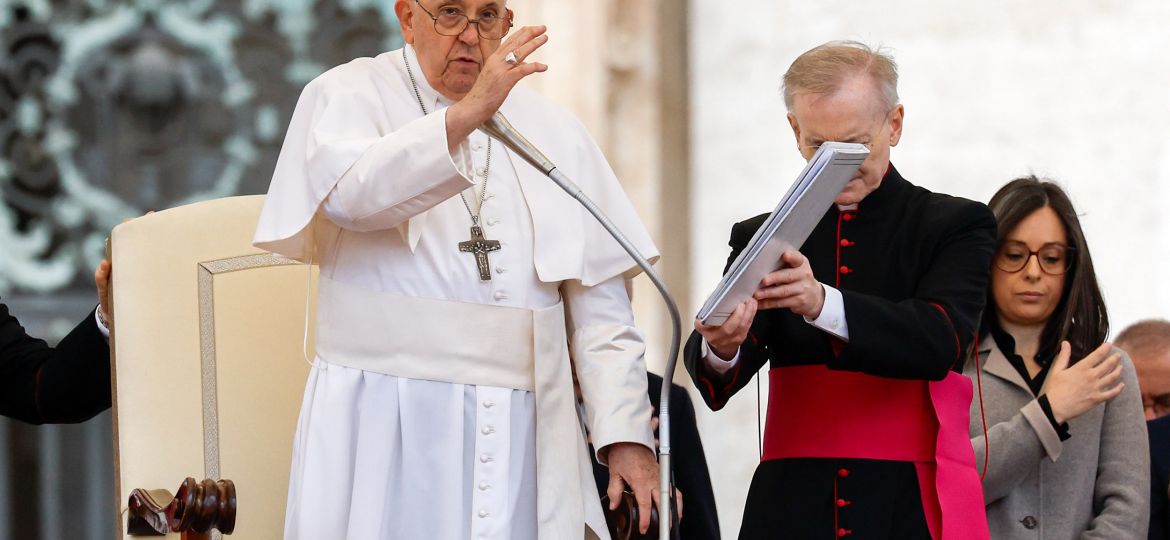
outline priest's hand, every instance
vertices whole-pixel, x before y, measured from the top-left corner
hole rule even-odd
[[[819,317],[824,304],[825,295],[823,286],[815,278],[807,258],[797,251],[789,250],[782,253],[781,260],[786,267],[769,274],[762,280],[759,289],[754,293],[754,297],[759,303],[759,309],[788,308],[795,314],[812,319]]]
[[[449,151],[454,152],[456,147],[473,131],[481,126],[498,110],[517,83],[522,79],[534,73],[547,71],[548,66],[538,62],[527,63],[523,61],[536,50],[547,42],[546,26],[524,26],[501,43],[497,49],[485,59],[474,84],[465,96],[448,109],[446,119]],[[515,54],[516,62],[511,64],[506,60],[509,54]]]
[[[695,329],[704,339],[714,354],[725,360],[730,361],[738,351],[740,346],[746,339],[758,308],[758,302],[753,298],[749,298],[739,305],[722,325],[704,325],[699,320],[695,320]]]
[[[607,492],[610,502],[610,510],[616,509],[621,498],[624,485],[628,485],[634,494],[638,506],[639,516],[639,532],[646,533],[650,524],[651,508],[658,503],[659,471],[655,455],[648,447],[634,443],[614,443],[603,448],[607,459],[610,478]]]

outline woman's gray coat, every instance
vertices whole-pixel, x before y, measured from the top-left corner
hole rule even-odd
[[[1147,435],[1138,383],[1131,360],[1122,352],[1124,390],[1117,397],[1069,421],[1070,438],[1062,442],[1020,374],[989,337],[980,344],[979,352],[982,368],[977,379],[975,359],[970,359],[964,371],[976,386],[971,408],[970,433],[976,456],[976,467],[982,474],[985,467],[985,455],[989,455],[983,485],[991,534],[994,539],[1030,539],[1059,540],[1080,538],[1113,540],[1146,539],[1149,513],[1149,461]],[[988,427],[986,442],[980,405]]]

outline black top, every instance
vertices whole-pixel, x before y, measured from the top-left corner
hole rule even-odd
[[[1015,340],[1007,331],[1003,330],[997,322],[992,320],[990,330],[991,334],[997,346],[1026,383],[1034,396],[1039,396],[1051,365],[1051,357],[1042,362],[1039,354],[1036,360],[1041,368],[1034,377],[1029,374],[1023,357],[1016,352]]]
[[[1041,393],[1046,377],[1050,370],[1053,355],[1040,353],[1036,359],[1041,368],[1034,377],[1030,375],[1023,357],[1017,353],[1014,337],[1002,328],[993,317],[990,326],[990,333],[997,346],[1026,383],[1038,402],[1049,421],[1063,442],[1071,437],[1068,423],[1057,423],[1050,402],[1047,396]]]
[[[55,423],[77,423],[88,419],[111,407],[110,356],[108,341],[98,328],[93,311],[54,348],[50,347],[43,341],[29,336],[4,304],[0,301],[0,414],[32,424]]]
[[[1148,421],[1149,440],[1151,456],[1151,492],[1150,515],[1149,540],[1170,540],[1170,474],[1170,416]]]

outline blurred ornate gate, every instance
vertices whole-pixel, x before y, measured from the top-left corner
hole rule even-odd
[[[91,272],[102,256],[108,230],[125,218],[202,199],[265,192],[296,99],[305,83],[331,66],[399,46],[400,36],[388,0],[0,0],[0,296],[31,333],[53,342],[63,336],[95,304]],[[82,425],[34,427],[0,419],[0,539],[112,538],[114,510],[108,412]]]

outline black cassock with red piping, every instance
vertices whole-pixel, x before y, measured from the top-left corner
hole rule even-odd
[[[935,193],[907,182],[891,165],[880,186],[853,209],[830,208],[801,248],[819,281],[842,291],[849,342],[833,337],[787,310],[759,311],[735,367],[723,375],[710,370],[700,356],[702,337],[693,332],[684,350],[685,364],[706,404],[717,411],[767,363],[773,368],[772,377],[813,377],[795,382],[796,387],[816,388],[798,403],[785,396],[771,396],[764,460],[754,474],[745,510],[741,538],[831,538],[837,536],[877,539],[930,538],[919,475],[913,462],[868,457],[866,448],[890,442],[875,439],[893,414],[903,430],[924,401],[917,396],[888,410],[854,403],[872,403],[890,388],[926,388],[926,381],[937,381],[960,369],[983,307],[996,237],[994,217],[984,204]],[[767,217],[763,214],[732,227],[729,266]],[[933,412],[922,417],[923,442],[933,452]],[[823,440],[828,442],[813,454],[831,457],[768,457],[797,455]],[[870,380],[868,401],[851,394]],[[894,440],[895,447],[917,445]],[[851,380],[839,385],[840,374]]]

